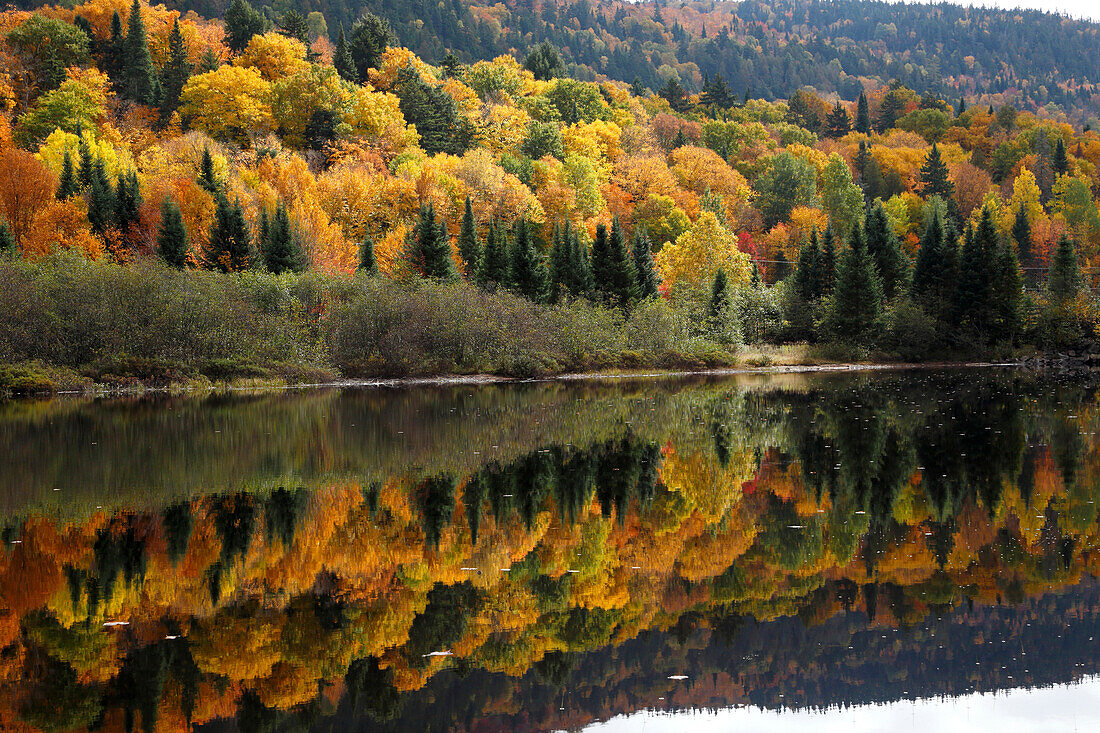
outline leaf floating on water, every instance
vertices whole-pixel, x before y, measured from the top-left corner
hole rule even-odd
[[[425,658],[432,657],[439,657],[452,656],[453,652],[448,650],[446,651],[434,651],[421,656]]]
[[[110,627],[130,625],[130,621],[110,621],[103,624],[104,627]]]
[[[689,678],[687,675],[672,675],[668,677],[668,679],[673,680],[685,680]]]
[[[787,525],[788,528],[796,529],[800,529],[805,528],[805,525]]]

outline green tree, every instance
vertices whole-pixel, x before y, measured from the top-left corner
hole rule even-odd
[[[339,28],[338,38],[333,55],[333,65],[342,79],[353,83],[357,83],[359,78],[357,69],[345,36],[343,25],[341,24]]]
[[[1073,241],[1064,233],[1060,238],[1051,262],[1047,286],[1050,299],[1054,304],[1062,304],[1076,296],[1081,286],[1081,278],[1076,249]]]
[[[67,147],[64,152],[62,164],[62,170],[56,195],[59,200],[64,200],[80,193],[79,187],[70,151]]]
[[[493,284],[499,286],[506,286],[509,281],[509,255],[507,239],[499,229],[495,222],[490,222],[478,274],[478,282],[483,285]]]
[[[162,205],[162,214],[157,236],[157,250],[162,259],[170,266],[181,270],[186,266],[186,262],[189,246],[187,231],[178,205],[172,199],[166,199]]]
[[[864,92],[861,91],[857,104],[857,111],[854,129],[864,135],[870,135],[871,131],[871,122],[868,101]]]
[[[16,245],[12,231],[5,221],[0,220],[0,257],[9,256],[13,256],[16,252]]]
[[[161,95],[160,84],[149,49],[146,29],[141,10],[140,0],[133,0],[128,23],[128,31],[124,45],[125,53],[122,80],[122,92],[125,97],[141,104],[150,105],[159,104]]]
[[[973,336],[983,337],[988,335],[993,322],[992,301],[990,297],[998,237],[990,209],[984,207],[977,229],[968,228],[960,256],[959,269],[953,302],[956,325],[970,331]]]
[[[87,62],[89,55],[89,38],[83,31],[71,24],[35,13],[6,34],[7,46],[12,49],[23,67],[29,70],[36,90],[41,93],[57,88],[66,77],[66,69],[71,66],[80,66]]]
[[[950,180],[947,165],[943,160],[937,145],[934,142],[920,170],[918,193],[924,197],[938,196],[946,202],[954,197],[955,191],[954,183]]]
[[[460,156],[473,144],[473,129],[469,120],[460,113],[453,97],[441,88],[424,82],[413,68],[405,68],[400,71],[394,89],[399,99],[399,105],[406,122],[414,125],[421,137],[421,147],[431,155],[442,152]]]
[[[891,227],[883,205],[879,199],[866,213],[864,233],[867,247],[873,259],[882,282],[884,296],[888,299],[892,299],[907,287],[909,278],[909,262],[898,241]]]
[[[930,218],[922,236],[910,289],[911,294],[926,312],[945,322],[950,312],[950,305],[957,275],[958,256],[953,227],[944,221],[943,205],[937,201],[932,201]]]
[[[843,137],[851,131],[851,120],[847,111],[838,100],[835,105],[826,118],[823,133],[825,137],[837,139]]]
[[[111,20],[109,37],[104,46],[102,53],[102,70],[113,80],[121,80],[125,62],[125,37],[123,33],[121,14],[114,9]]]
[[[225,14],[225,31],[224,42],[231,52],[238,54],[242,53],[248,45],[252,36],[264,34],[265,24],[263,17],[245,0],[232,0]]]
[[[660,283],[660,278],[656,270],[650,240],[644,227],[637,227],[634,233],[632,248],[632,256],[639,299],[657,296]]]
[[[252,242],[250,232],[239,201],[229,202],[225,195],[217,194],[216,199],[215,219],[211,227],[208,245],[203,259],[205,268],[220,271],[224,273],[244,271],[252,265]]]
[[[528,125],[526,137],[523,142],[521,149],[522,154],[534,160],[538,160],[547,155],[564,161],[564,148],[559,126],[553,122],[533,122]]]
[[[991,335],[995,341],[1010,342],[1015,340],[1022,328],[1022,279],[1018,261],[1014,249],[1010,243],[1000,242],[995,247],[993,267],[993,277],[991,283],[991,303],[993,316]]]
[[[900,89],[891,89],[883,98],[875,124],[876,131],[882,133],[894,127],[905,107],[905,102]]]
[[[549,278],[545,262],[537,250],[525,219],[521,218],[515,223],[515,234],[512,245],[510,279],[512,287],[523,296],[536,303],[545,302],[549,293]]]
[[[292,9],[285,13],[279,21],[279,31],[281,34],[299,41],[308,49],[310,45],[310,30],[305,18],[298,10]]]
[[[188,60],[186,45],[177,19],[173,24],[169,37],[169,57],[161,71],[160,83],[162,96],[160,109],[162,121],[166,121],[177,108],[179,104],[180,95],[192,72],[192,66]]]
[[[1053,167],[1056,174],[1061,175],[1068,173],[1069,167],[1068,157],[1065,145],[1062,138],[1058,137],[1052,161]]]
[[[624,307],[637,298],[637,286],[633,264],[627,252],[622,228],[616,216],[609,236],[604,225],[598,225],[596,243],[593,248],[592,259],[593,278],[596,290],[604,301],[617,306]]]
[[[465,209],[458,241],[459,252],[466,266],[467,277],[472,279],[475,275],[481,258],[481,246],[478,236],[476,222],[473,212],[471,199],[467,195],[465,203]]]
[[[543,41],[528,52],[523,65],[539,80],[547,80],[565,75],[565,67],[557,50],[549,41]]]
[[[816,171],[807,161],[784,150],[772,157],[768,166],[755,182],[753,201],[763,214],[765,226],[769,228],[788,219],[793,208],[802,205],[813,205],[817,202]]]
[[[863,208],[864,198],[863,191],[854,182],[848,165],[836,152],[829,156],[828,161],[821,174],[820,198],[822,207],[828,215],[829,222],[842,237],[846,237],[848,233],[859,220]]]
[[[866,343],[874,337],[882,315],[882,285],[872,257],[866,248],[860,228],[856,227],[853,231],[849,245],[840,258],[837,269],[833,292],[824,324],[825,330],[836,338],[855,343]]]
[[[114,225],[128,238],[132,228],[140,223],[140,209],[142,201],[142,197],[136,171],[131,170],[128,174],[119,173],[114,200],[115,205],[114,218]],[[136,243],[127,242],[132,245]]]
[[[412,236],[410,259],[415,270],[425,277],[447,281],[454,281],[457,277],[457,272],[452,258],[450,244],[445,221],[437,222],[433,203],[421,208],[419,221]]]
[[[822,261],[822,255],[817,230],[814,228],[809,239],[804,241],[800,249],[794,277],[793,285],[796,292],[802,300],[809,302],[816,300],[823,294],[821,271]]]
[[[209,146],[205,146],[203,152],[200,164],[200,173],[198,179],[198,185],[212,195],[217,195],[221,189],[221,185],[217,178],[212,155]]]
[[[88,205],[88,218],[93,232],[101,236],[113,225],[115,218],[115,192],[108,178],[102,162],[97,158],[92,161],[87,201]]]
[[[279,200],[273,217],[261,242],[261,251],[265,265],[270,272],[277,275],[286,272],[297,272],[304,269],[305,263],[300,241],[293,230],[287,209],[283,202]]]
[[[708,302],[707,315],[708,326],[713,334],[719,334],[724,331],[733,309],[728,279],[724,269],[718,268],[712,283],[710,297]]]
[[[388,21],[368,11],[351,29],[350,52],[354,62],[358,79],[363,80],[367,79],[369,69],[377,67],[382,55],[390,45],[394,44],[397,40]]]
[[[822,284],[822,293],[827,294],[831,292],[834,284],[837,262],[837,245],[835,235],[831,227],[827,226],[822,238],[822,252],[819,270]]]
[[[369,233],[366,233],[360,246],[358,270],[369,276],[377,276],[379,271],[374,249],[374,243]]]

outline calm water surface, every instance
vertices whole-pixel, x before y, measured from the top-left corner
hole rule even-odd
[[[79,399],[0,403],[0,731],[490,731],[859,730],[1098,730],[1100,704],[1100,474],[1098,377],[1040,377],[1019,371],[961,370],[946,372],[760,376],[744,378],[311,392],[202,398]]]

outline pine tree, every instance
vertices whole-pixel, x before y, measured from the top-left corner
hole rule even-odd
[[[818,299],[822,294],[821,271],[821,260],[822,256],[816,226],[811,232],[810,238],[804,241],[799,253],[793,283],[795,291],[802,300],[809,302]]]
[[[90,184],[88,190],[88,219],[94,233],[101,236],[113,225],[115,218],[115,194],[102,163],[98,158],[93,160],[90,166]]]
[[[910,289],[911,294],[927,312],[945,321],[949,313],[957,272],[957,256],[954,230],[943,219],[941,206],[933,206],[930,218],[922,237]]]
[[[217,195],[222,187],[217,179],[212,156],[209,147],[205,145],[200,165],[200,174],[198,180],[198,185],[212,195]]]
[[[337,42],[333,55],[333,65],[340,77],[347,81],[354,83],[358,83],[358,73],[347,42],[344,31],[343,24],[340,24]]]
[[[133,0],[130,13],[127,36],[125,40],[122,76],[124,96],[141,104],[152,105],[160,103],[160,84],[149,50],[146,29],[142,16],[140,0]]]
[[[609,236],[604,228],[604,241],[600,244],[600,228],[597,229],[597,247],[593,247],[592,267],[595,285],[603,301],[617,306],[624,307],[637,297],[637,286],[633,264],[628,255],[621,226],[616,216]]]
[[[123,33],[121,17],[116,9],[111,16],[110,35],[104,46],[102,65],[103,70],[117,87],[123,80],[122,75],[124,67],[125,49],[125,40]]]
[[[920,186],[918,193],[924,197],[939,196],[946,202],[954,197],[955,191],[954,183],[950,180],[947,165],[943,161],[937,145],[933,143],[932,147],[921,168],[919,176]]]
[[[425,277],[447,281],[457,279],[457,273],[451,254],[450,244],[445,220],[437,223],[433,204],[429,203],[427,207],[421,207],[420,218],[413,235],[410,258],[414,268]]]
[[[247,270],[252,261],[251,238],[239,200],[231,204],[223,194],[216,196],[215,219],[211,227],[207,249],[204,255],[204,264],[206,268],[220,271],[226,273]]]
[[[632,246],[632,257],[634,268],[638,299],[644,299],[658,295],[660,282],[660,278],[656,270],[650,240],[644,227],[638,226],[635,231]]]
[[[232,53],[239,54],[245,50],[254,35],[261,35],[264,31],[264,25],[263,17],[245,0],[233,0],[224,15],[225,32],[224,41]]]
[[[511,254],[510,280],[513,288],[519,293],[533,302],[540,303],[546,300],[549,288],[549,279],[545,263],[536,248],[525,219],[521,218],[515,223],[515,234]]]
[[[78,194],[79,189],[70,151],[67,147],[64,152],[62,164],[62,170],[56,195],[59,200],[64,200]]]
[[[478,272],[478,282],[483,285],[493,284],[499,286],[507,286],[509,279],[509,269],[508,246],[506,238],[499,229],[495,222],[490,222],[487,234],[486,242]]]
[[[5,221],[0,220],[0,257],[13,256],[16,252],[16,244],[11,229]]]
[[[819,274],[822,287],[822,294],[827,294],[833,291],[837,262],[837,247],[836,238],[830,224],[826,228],[822,238],[822,252],[819,269]]]
[[[708,324],[712,333],[718,334],[722,332],[732,310],[732,305],[727,276],[724,269],[719,268],[715,275],[711,288],[710,298],[708,302],[707,315]]]
[[[458,248],[466,268],[467,277],[472,279],[476,273],[478,264],[481,258],[481,247],[478,237],[476,223],[473,212],[471,199],[467,195],[465,203],[465,209],[458,241]]]
[[[287,272],[297,272],[304,268],[304,258],[300,243],[293,230],[285,204],[281,200],[276,207],[275,213],[267,229],[266,235],[261,242],[262,254],[266,268],[275,275]]]
[[[966,110],[966,106],[964,97],[960,97],[956,114],[956,116],[961,116]]]
[[[970,330],[973,336],[987,337],[993,320],[992,305],[990,294],[998,236],[988,206],[982,212],[977,229],[968,228],[959,260],[959,268],[953,303],[955,325]]]
[[[363,273],[369,276],[377,276],[379,271],[372,238],[368,232],[364,237],[360,247],[358,270]]]
[[[179,269],[185,268],[189,244],[187,231],[178,205],[172,199],[166,199],[162,205],[162,214],[157,236],[157,250],[162,259],[170,266]]]
[[[1033,257],[1030,224],[1025,209],[1022,205],[1017,212],[1011,232],[1012,237],[1015,242],[1020,262],[1026,267],[1031,265]]]
[[[866,135],[870,135],[871,131],[871,122],[868,102],[865,93],[861,92],[857,104],[857,111],[855,123],[855,130],[860,133]]]
[[[549,271],[550,275],[550,290],[549,299],[551,303],[557,303],[568,290],[567,286],[570,251],[570,232],[558,225],[555,225],[551,242]]]
[[[1008,242],[1000,242],[995,248],[991,286],[991,303],[993,314],[991,334],[994,340],[1004,342],[1014,341],[1022,328],[1022,280],[1018,262],[1013,247]]]
[[[860,226],[853,227],[850,245],[843,253],[838,264],[832,299],[825,321],[825,330],[837,338],[858,343],[865,343],[871,338],[882,314],[882,286],[872,258],[865,246]]]
[[[851,130],[851,121],[847,111],[838,100],[833,109],[827,116],[825,122],[824,133],[825,137],[832,138],[840,138],[848,134]]]
[[[129,241],[130,228],[139,224],[142,199],[136,172],[132,170],[127,174],[119,173],[115,194],[114,225],[127,237],[128,243],[133,246],[134,242]]]
[[[569,289],[577,297],[592,297],[595,288],[589,249],[576,232],[569,231],[569,252],[567,273],[568,273],[567,281]]]
[[[1068,173],[1069,167],[1069,163],[1066,148],[1063,140],[1060,136],[1057,140],[1052,162],[1054,170],[1056,174],[1061,175]]]
[[[181,93],[192,73],[192,66],[188,60],[186,45],[180,29],[178,19],[176,19],[169,36],[169,57],[161,71],[160,83],[162,96],[160,110],[161,122],[167,121],[178,106]]]
[[[1062,304],[1075,297],[1080,289],[1081,281],[1080,271],[1077,258],[1076,247],[1067,235],[1063,234],[1060,238],[1051,262],[1047,286],[1050,299],[1054,304]]]
[[[81,191],[87,191],[91,186],[94,173],[93,158],[88,142],[83,135],[78,135],[78,155],[79,159],[78,178],[79,187]]]
[[[889,300],[902,292],[908,284],[909,272],[909,263],[891,227],[883,205],[879,199],[866,213],[864,231],[867,248],[873,259],[882,282],[884,296]]]

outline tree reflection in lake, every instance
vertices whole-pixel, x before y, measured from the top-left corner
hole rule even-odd
[[[0,406],[4,527],[0,574],[0,726],[21,730],[238,728],[242,730],[540,730],[575,727],[633,710],[715,708],[744,704],[813,708],[1054,684],[1097,673],[1100,587],[1097,583],[1097,400],[1092,380],[1056,381],[1011,370],[710,380],[316,393],[239,398],[27,403]]]

